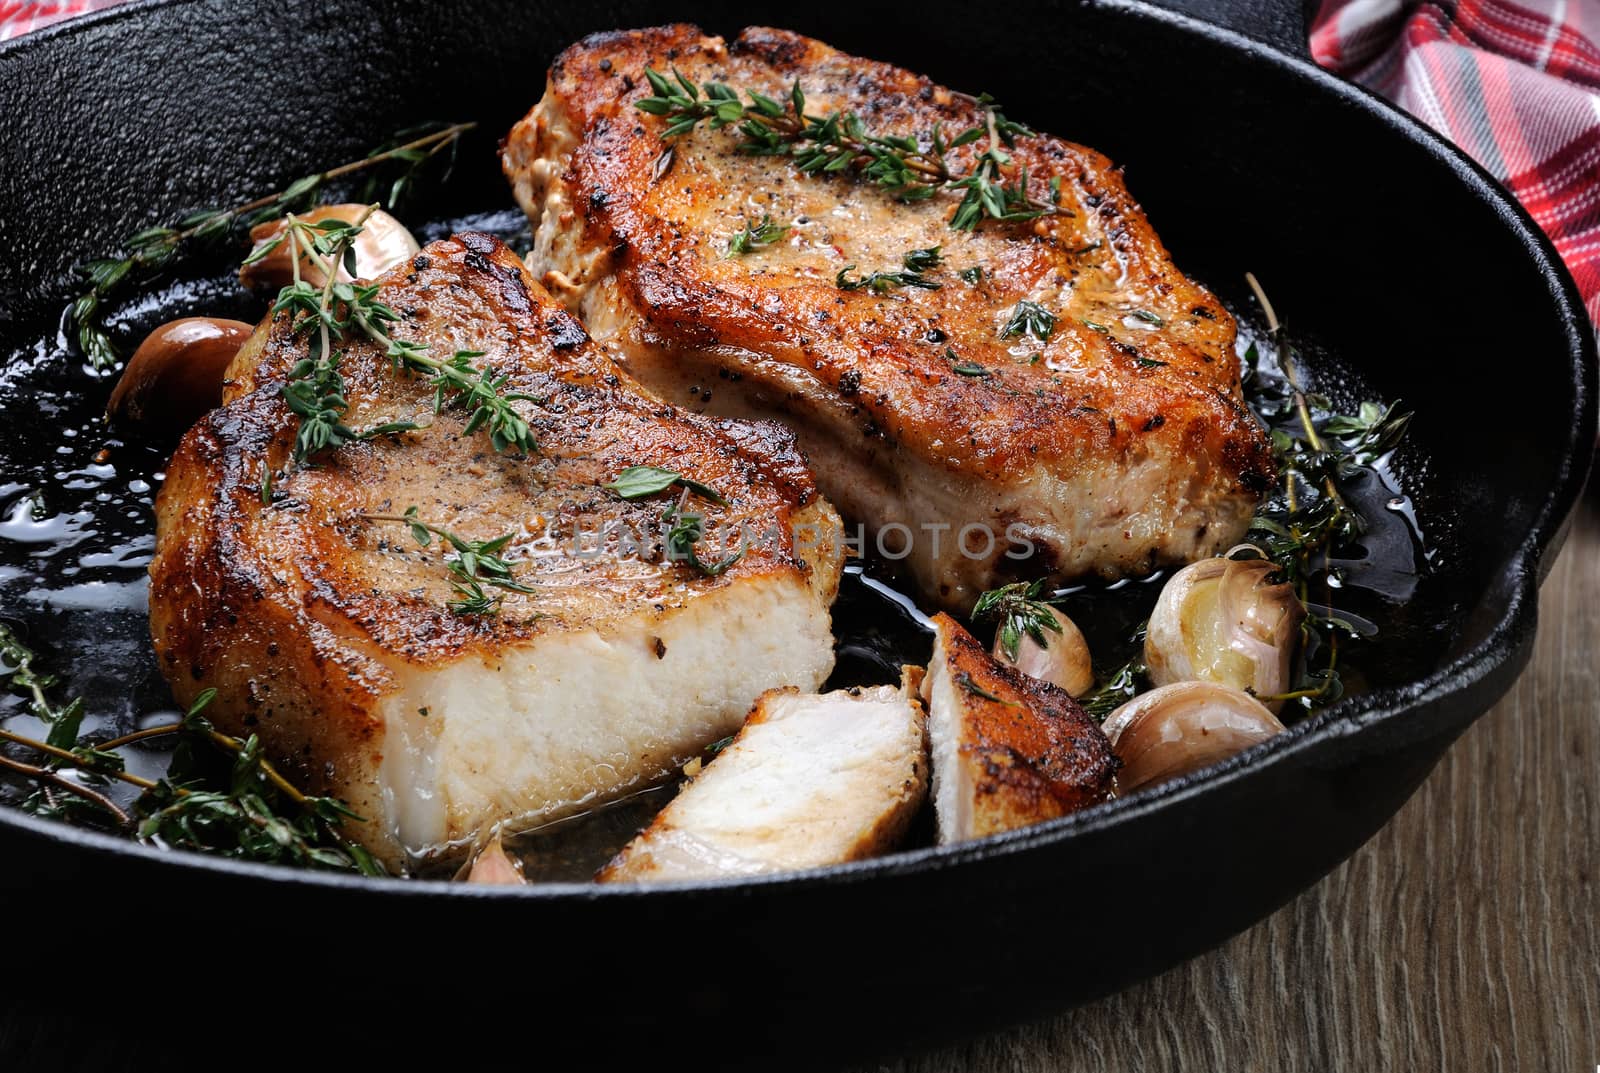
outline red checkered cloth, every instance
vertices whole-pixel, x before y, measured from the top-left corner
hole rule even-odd
[[[1311,49],[1319,65],[1361,83],[1400,105],[1460,146],[1511,190],[1553,241],[1579,285],[1591,320],[1600,325],[1600,0],[1434,0],[1420,3],[1397,0],[1324,0],[1311,29]]]
[[[112,6],[122,0],[0,0],[0,40],[12,38],[57,21]]]
[[[1600,0],[1430,0],[1324,0],[1311,28],[1311,51],[1320,65],[1364,84],[1409,110],[1471,154],[1521,200],[1554,242],[1579,284],[1591,319],[1600,325]],[[0,40],[58,20],[110,6],[120,0],[0,0]]]

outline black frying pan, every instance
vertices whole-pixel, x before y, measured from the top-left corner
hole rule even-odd
[[[558,49],[588,31],[689,18],[722,33],[752,22],[783,25],[1005,100],[1016,117],[1097,147],[1128,167],[1129,183],[1181,264],[1242,306],[1241,272],[1261,275],[1322,376],[1346,370],[1415,406],[1410,491],[1442,554],[1368,672],[1370,687],[1215,771],[1091,812],[975,844],[781,878],[656,890],[559,885],[512,891],[309,875],[167,854],[0,810],[0,891],[7,917],[84,930],[163,906],[161,929],[115,927],[125,948],[216,965],[222,938],[248,936],[274,962],[353,994],[404,999],[375,1031],[421,1032],[409,1010],[444,1023],[498,1025],[509,1012],[541,1062],[570,1049],[598,1063],[663,1053],[746,1066],[895,1048],[1021,1019],[1105,994],[1208,948],[1259,919],[1326,873],[1392,816],[1457,736],[1513,683],[1533,645],[1537,585],[1559,546],[1596,440],[1594,338],[1572,285],[1534,224],[1476,167],[1411,120],[1303,58],[1299,15],[1272,4],[1226,4],[1206,13],[1237,31],[1137,3],[828,5],[481,0],[430,6],[387,0],[322,0],[254,6],[182,0],[139,3],[0,47],[0,350],[20,369],[71,289],[70,266],[139,226],[199,206],[231,203],[362,151],[381,135],[426,117],[483,121],[435,218],[510,205],[492,156],[492,140],[541,95],[544,67]],[[127,646],[79,651],[73,673],[105,704],[151,688],[148,666]],[[57,401],[47,393],[25,404],[1,394],[8,436],[27,437]],[[106,390],[63,362],[56,383],[63,399]],[[83,620],[60,611],[29,623],[48,638]],[[131,335],[165,307],[136,305],[119,323]],[[201,285],[193,305],[226,309],[229,299]],[[496,983],[473,976],[491,951]],[[0,438],[0,465],[22,448]],[[137,634],[137,608],[116,621]]]

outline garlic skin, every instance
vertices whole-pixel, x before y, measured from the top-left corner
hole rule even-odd
[[[254,325],[232,320],[199,317],[174,320],[155,328],[132,355],[108,400],[106,413],[110,418],[153,426],[168,426],[176,434],[188,429],[200,416],[220,404],[226,370],[240,348],[256,329]]]
[[[362,226],[362,232],[352,241],[358,278],[373,279],[415,256],[421,249],[407,228],[391,215],[381,210],[373,210]],[[277,290],[293,282],[293,254],[299,254],[301,278],[315,288],[327,281],[319,265],[298,248],[291,252],[291,243],[285,240],[258,261],[243,265],[240,270],[240,282],[253,289]],[[332,218],[353,224],[368,212],[369,206],[361,204],[321,205],[295,217],[312,225]],[[284,233],[286,219],[278,219],[258,225],[250,231],[255,250]],[[351,278],[342,265],[337,268],[337,282],[350,282]]]
[[[1060,687],[1076,699],[1094,687],[1094,677],[1089,647],[1081,632],[1069,617],[1050,607],[1044,607],[1061,628],[1059,632],[1045,631],[1047,646],[1041,646],[1024,630],[1018,643],[1016,660],[1012,661],[1005,651],[998,633],[991,653],[996,661],[1008,665],[1025,674]]]
[[[520,867],[505,851],[500,837],[496,835],[474,859],[464,879],[470,883],[497,885],[527,885],[528,881],[523,874]]]
[[[1235,559],[1218,557],[1201,560],[1181,570],[1166,583],[1149,621],[1143,656],[1152,682],[1158,686],[1187,681],[1215,682],[1251,692],[1262,698],[1289,692],[1304,608],[1290,584],[1270,581],[1278,567],[1264,558]],[[1282,700],[1265,702],[1274,713],[1282,707]]]
[[[1158,784],[1212,765],[1284,731],[1284,727],[1264,705],[1239,689],[1211,682],[1187,681],[1160,687],[1134,698],[1115,710],[1102,726],[1122,766],[1115,778],[1119,794]]]

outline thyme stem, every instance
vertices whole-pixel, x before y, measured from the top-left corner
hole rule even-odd
[[[153,789],[157,784],[153,781],[127,772],[97,767],[72,752],[4,729],[0,729],[0,740],[7,741],[31,749],[58,760],[72,767],[115,778],[146,790]]]
[[[904,167],[938,183],[948,182],[953,176],[942,157],[929,158],[919,154],[905,153],[901,161]],[[805,129],[805,120],[816,121],[816,117],[809,116],[798,119],[790,115],[772,116],[753,114],[745,118],[766,127],[787,140],[799,139]],[[851,166],[858,169],[867,166],[873,158],[873,145],[866,136],[855,136],[842,131],[837,137],[836,144],[851,151]]]
[[[477,124],[461,122],[303,178],[281,189],[229,209],[199,212],[168,226],[149,227],[127,238],[118,256],[95,259],[80,266],[79,271],[88,278],[88,288],[68,306],[65,317],[67,328],[74,333],[81,353],[98,373],[111,369],[120,355],[99,320],[103,304],[136,271],[162,268],[186,243],[203,239],[215,239],[231,234],[238,223],[254,224],[262,214],[275,215],[305,203],[316,190],[343,177],[393,161],[404,161],[411,166],[390,191],[390,202],[399,197],[411,174],[430,158],[457,144],[459,138]]]
[[[1253,273],[1247,271],[1245,277],[1262,308],[1268,322],[1269,333],[1278,363],[1289,383],[1297,413],[1308,443],[1317,453],[1325,453],[1325,447],[1312,419],[1305,393],[1296,375],[1292,361],[1281,339],[1281,326],[1274,309],[1263,288]],[[1324,480],[1324,488],[1341,514],[1348,510],[1347,504],[1331,477]],[[1291,476],[1289,491],[1291,506],[1293,510],[1293,490]]]
[[[0,754],[0,766],[26,776],[36,781],[85,799],[105,809],[117,817],[119,823],[124,826],[131,826],[131,817],[109,798],[91,788],[62,777],[54,771],[22,762]]]
[[[346,163],[316,174],[313,178],[318,186],[423,149],[428,149],[426,157],[431,157],[446,148],[463,134],[475,128],[476,121],[453,125],[403,144],[358,160]],[[265,195],[215,215],[231,221],[280,202],[289,194],[287,189]],[[209,227],[216,227],[210,219],[176,232],[177,243],[192,239]]]
[[[304,808],[309,804],[309,797],[280,773],[274,764],[264,758],[259,758],[255,761],[259,769],[278,791],[282,793],[298,806]],[[245,742],[210,727],[204,732],[213,743],[236,756],[243,753],[245,749]]]
[[[146,790],[153,789],[157,782],[130,773],[98,767],[71,752],[1,728],[0,739],[37,751],[78,769],[112,777]],[[95,746],[96,750],[107,751],[138,740],[174,733],[183,729],[183,723],[174,723],[139,731]],[[259,759],[259,767],[277,789],[297,804],[304,806],[309,798],[290,782],[267,760]],[[245,748],[244,742],[209,727],[204,733],[215,744],[236,756]],[[186,788],[176,787],[177,793],[182,796],[190,792]]]
[[[511,375],[472,365],[484,352],[458,350],[447,358],[430,355],[427,344],[397,340],[380,325],[400,319],[395,311],[378,300],[379,284],[334,283],[341,259],[350,258],[351,243],[366,219],[351,224],[310,226],[290,216],[286,239],[326,276],[320,293],[298,278],[281,292],[272,312],[295,310],[303,316],[291,323],[296,331],[314,317],[319,325],[321,349],[292,369],[283,391],[301,420],[295,458],[302,463],[321,450],[386,433],[414,430],[421,427],[405,420],[358,432],[343,425],[342,417],[349,407],[331,343],[342,342],[351,326],[384,349],[396,370],[431,373],[435,414],[441,411],[447,399],[471,410],[464,429],[467,436],[485,426],[496,452],[513,447],[524,456],[538,450],[530,423],[511,405],[515,401],[539,402],[533,395],[505,391]]]
[[[490,596],[482,587],[486,585],[513,592],[528,594],[536,590],[515,580],[513,563],[498,554],[512,542],[516,533],[508,533],[488,541],[469,541],[444,528],[421,520],[417,507],[412,506],[402,515],[364,513],[357,516],[368,522],[392,522],[407,525],[412,537],[421,548],[428,548],[436,537],[455,552],[455,557],[446,559],[446,565],[452,576],[452,587],[458,598],[447,605],[455,613],[465,615],[487,615],[496,613],[503,600],[502,596]]]
[[[802,174],[822,176],[847,173],[880,186],[901,201],[921,201],[944,191],[962,191],[962,199],[946,222],[957,231],[972,231],[985,219],[1003,222],[1025,221],[1062,212],[1056,204],[1036,202],[1028,195],[1028,172],[1005,151],[1020,137],[1036,136],[1029,127],[1006,118],[988,95],[970,98],[983,114],[978,124],[947,140],[939,124],[925,137],[870,132],[855,112],[831,112],[824,116],[808,113],[805,93],[797,80],[784,102],[748,89],[748,104],[734,88],[717,81],[699,85],[674,68],[672,79],[647,66],[643,72],[655,95],[634,101],[635,109],[666,120],[661,136],[666,145],[655,166],[656,177],[664,176],[675,158],[673,140],[707,122],[713,131],[731,126],[740,136],[738,151],[749,155],[787,157]],[[976,142],[986,142],[969,173],[958,177],[949,166],[947,153]],[[1011,182],[1004,179],[1007,168],[1015,175]]]
[[[178,732],[183,728],[183,723],[170,723],[136,731],[110,740],[102,743],[96,743],[95,748],[104,751],[111,751],[137,742]]]

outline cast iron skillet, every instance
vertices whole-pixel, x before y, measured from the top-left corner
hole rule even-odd
[[[567,1051],[614,1060],[665,1049],[741,1065],[893,1049],[1041,1014],[1105,994],[1208,948],[1267,914],[1330,870],[1390,817],[1453,741],[1520,673],[1534,638],[1537,585],[1559,547],[1595,441],[1595,345],[1572,284],[1532,223],[1481,171],[1408,118],[1316,69],[1301,55],[1299,13],[1249,1],[1207,13],[1239,23],[1239,32],[1127,0],[1069,4],[806,5],[485,0],[428,6],[385,0],[243,5],[180,0],[139,3],[0,47],[0,235],[0,342],[9,353],[58,313],[74,264],[132,229],[201,205],[227,204],[364,150],[379,135],[425,118],[481,119],[486,135],[467,147],[451,197],[463,211],[510,203],[492,160],[492,140],[537,99],[553,52],[589,31],[687,18],[724,34],[750,23],[780,24],[1005,100],[1012,115],[1100,148],[1128,168],[1131,186],[1182,265],[1236,300],[1244,268],[1260,274],[1308,347],[1416,407],[1412,436],[1425,463],[1411,493],[1448,548],[1374,686],[1216,771],[1090,813],[974,844],[786,877],[655,890],[561,885],[511,891],[308,875],[163,853],[0,810],[0,883],[7,909],[63,928],[163,908],[164,929],[119,929],[124,947],[158,946],[163,961],[201,956],[223,935],[249,935],[307,981],[327,977],[350,993],[424,1004],[429,1016],[494,1026],[513,1011],[542,1058]],[[497,976],[455,995],[438,984],[466,982],[490,951]]]

